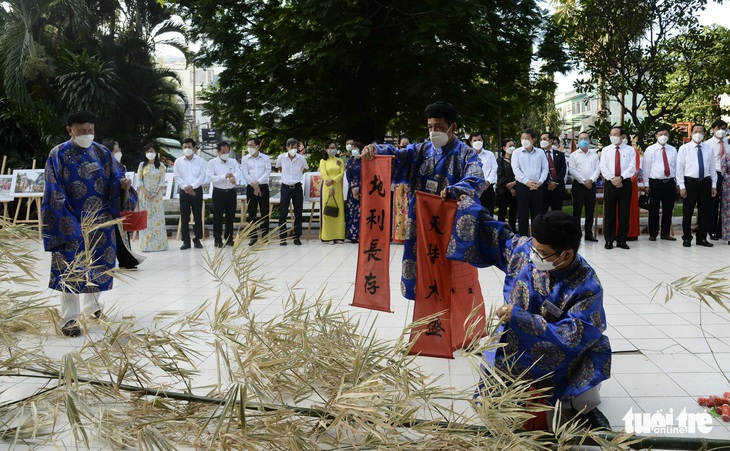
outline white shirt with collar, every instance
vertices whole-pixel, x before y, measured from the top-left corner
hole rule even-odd
[[[294,185],[301,182],[303,178],[303,173],[310,169],[304,156],[298,153],[297,153],[293,159],[289,157],[288,152],[282,154],[277,158],[276,167],[280,169],[282,174],[281,179],[282,184],[289,185]]]
[[[714,136],[705,142],[710,145],[714,152],[715,160],[715,167],[717,171],[721,171],[721,158],[722,152],[720,146],[720,140]],[[727,138],[723,138],[722,140],[724,148],[724,152],[726,153],[730,152],[730,144],[728,144]]]
[[[190,185],[194,189],[196,189],[204,183],[206,174],[205,169],[206,164],[204,159],[193,153],[192,159],[189,159],[185,156],[178,157],[175,161],[174,166],[174,179],[181,190]]]
[[[482,148],[478,155],[480,159],[482,165],[482,169],[484,174],[484,179],[490,183],[490,187],[496,184],[497,180],[497,161],[494,153],[486,149]]]
[[[643,161],[644,176],[650,179],[667,179],[676,178],[677,156],[677,149],[668,143],[663,146],[657,142],[645,149]],[[670,174],[668,177],[664,173],[664,163],[662,153],[662,147],[664,147],[667,158]]]
[[[636,160],[636,152],[634,148],[626,144],[619,145],[619,151],[621,163],[621,174],[615,174],[615,161],[616,145],[611,145],[607,146],[602,149],[600,160],[600,170],[603,177],[608,184],[615,176],[619,176],[624,179],[628,179],[632,177],[637,173]]]
[[[676,172],[677,182],[680,189],[686,189],[685,184],[685,177],[699,178],[699,162],[697,148],[699,146],[703,156],[704,176],[711,177],[713,187],[715,187],[717,182],[717,174],[715,166],[714,150],[705,142],[698,144],[692,141],[681,146],[678,151]]]
[[[583,184],[590,179],[595,185],[600,175],[600,169],[599,158],[596,150],[592,149],[588,149],[585,152],[580,148],[569,155],[568,168],[571,177],[578,183]]]
[[[257,182],[261,185],[268,184],[271,171],[271,160],[269,156],[258,151],[255,157],[250,154],[244,156],[242,160],[241,169],[244,178],[247,184],[252,184],[253,182]]]
[[[530,181],[536,181],[543,184],[549,175],[549,168],[547,159],[543,150],[533,146],[531,151],[528,152],[524,147],[519,147],[512,153],[511,164],[515,176],[515,180],[520,183],[526,184]]]
[[[206,173],[209,180],[214,188],[230,190],[235,187],[235,184],[231,183],[229,179],[224,176],[229,173],[233,175],[237,181],[241,181],[242,177],[238,163],[234,158],[230,157],[224,162],[220,157],[216,157],[208,162]]]

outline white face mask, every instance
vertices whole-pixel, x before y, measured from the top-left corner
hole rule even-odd
[[[288,153],[290,157],[294,157],[297,153],[297,149],[295,148],[291,149],[288,149]]]
[[[357,148],[353,148],[351,151],[352,157],[358,157],[359,155],[359,149]]]
[[[327,153],[328,153],[329,156],[336,156],[338,154],[338,150],[336,148],[334,149],[328,149]]]
[[[182,150],[184,151],[183,152],[186,157],[193,155],[193,149],[191,148],[186,148]]]
[[[484,144],[483,141],[476,141],[472,143],[472,148],[473,148],[478,151],[482,149]]]
[[[550,148],[551,144],[549,141],[545,140],[541,140],[540,142],[540,146],[542,149],[546,149]]]
[[[254,147],[247,147],[247,151],[249,155],[253,155],[256,151],[257,149]]]
[[[118,152],[114,154],[113,153],[114,158],[119,162],[121,163],[122,156],[122,152]]]
[[[156,157],[156,152],[147,152],[145,155],[148,160],[153,161]]]
[[[718,139],[722,139],[724,138],[726,134],[726,130],[722,129],[719,129],[715,131],[714,136]]]
[[[530,147],[532,145],[532,141],[527,139],[522,139],[521,142],[522,147],[526,148],[526,149]]]
[[[507,147],[506,150],[506,154],[511,155],[515,149],[514,147]]]
[[[695,143],[701,143],[704,138],[704,133],[697,132],[692,135],[692,138]]]
[[[657,142],[662,145],[665,145],[668,141],[669,137],[666,135],[661,135],[657,138]]]
[[[349,152],[351,152],[353,148],[353,145],[351,144],[346,144],[346,150]]]
[[[619,136],[610,136],[610,141],[612,145],[619,145],[621,142],[621,137]]]
[[[223,154],[219,154],[219,158],[224,162],[228,160],[229,156],[229,154],[227,153],[221,153]]]
[[[447,144],[449,139],[448,132],[451,128],[450,125],[446,132],[440,132],[434,131],[430,132],[429,137],[432,144],[435,148],[441,148]]]
[[[549,271],[554,270],[557,265],[554,264],[559,260],[561,254],[553,261],[543,261],[540,256],[536,253],[534,249],[531,252],[531,259],[536,268],[541,271]]]
[[[81,148],[85,149],[91,146],[93,142],[94,136],[93,134],[86,134],[88,135],[83,135],[75,136],[73,139],[76,144]]]

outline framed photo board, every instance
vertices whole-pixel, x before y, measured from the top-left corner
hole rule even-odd
[[[13,175],[7,174],[9,175],[0,175],[0,201],[8,201],[13,200],[14,197],[12,187],[13,189]]]
[[[14,197],[42,197],[44,192],[45,184],[44,169],[21,169],[21,170],[13,170],[12,191]]]
[[[208,181],[207,176],[202,186],[203,192],[203,199],[210,199],[212,196],[212,184]],[[176,181],[174,184],[174,190],[171,194],[173,199],[179,199],[179,194],[180,190]],[[170,175],[169,173],[165,175]],[[173,177],[174,179],[174,174]]]
[[[321,192],[322,180],[321,173],[317,172],[308,172],[304,174],[304,200],[308,202],[319,201],[321,197]]]
[[[281,173],[271,173],[269,180],[270,200],[279,200],[281,196]]]

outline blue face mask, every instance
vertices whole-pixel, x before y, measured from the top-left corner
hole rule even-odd
[[[584,149],[589,147],[589,141],[584,139],[585,140],[580,140],[578,143],[579,147]]]

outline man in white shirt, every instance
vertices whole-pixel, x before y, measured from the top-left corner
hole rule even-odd
[[[300,237],[302,232],[302,216],[303,200],[302,175],[309,170],[305,157],[298,153],[298,140],[291,138],[286,141],[287,152],[282,154],[277,158],[276,167],[281,173],[281,191],[279,217],[278,227],[280,238],[280,245],[285,246],[287,234],[286,225],[290,203],[292,203],[294,212],[295,220],[293,235],[293,243],[296,245],[301,245]]]
[[[613,127],[610,132],[611,145],[607,146],[602,149],[600,160],[600,170],[604,180],[604,234],[606,242],[605,249],[612,249],[614,240],[621,249],[630,249],[626,242],[628,233],[631,199],[633,188],[631,178],[637,173],[635,149],[627,144],[622,144],[622,140],[627,139],[628,134],[625,129],[618,127]],[[618,233],[616,223],[617,217],[618,208]]]
[[[600,176],[599,157],[595,150],[589,149],[590,141],[590,135],[586,132],[581,132],[578,136],[578,149],[570,155],[568,167],[572,180],[573,216],[577,223],[580,224],[583,207],[585,206],[585,216],[584,235],[585,241],[595,242],[599,241],[593,235],[594,214],[596,199],[596,182]]]
[[[698,226],[696,234],[696,245],[710,247],[714,246],[706,240],[707,236],[712,198],[716,196],[716,183],[717,177],[713,148],[703,141],[706,128],[701,124],[693,124],[691,134],[692,141],[681,146],[678,152],[676,171],[676,176],[680,191],[680,196],[683,200],[683,247],[690,247],[692,239],[691,220],[696,205],[698,213]]]
[[[656,135],[657,142],[644,150],[643,166],[644,170],[644,177],[648,178],[649,184],[648,192],[650,199],[648,225],[650,241],[655,241],[660,230],[659,217],[660,205],[662,210],[661,233],[661,239],[665,240],[676,241],[670,234],[672,225],[671,225],[676,196],[676,176],[677,150],[668,143],[670,131],[669,127],[663,125],[658,128]]]
[[[717,174],[716,188],[717,194],[712,200],[709,229],[708,231],[712,240],[717,240],[722,233],[721,219],[720,212],[721,211],[723,178],[721,170],[721,163],[723,155],[730,150],[726,136],[727,130],[727,123],[720,119],[712,123],[712,137],[707,140],[707,144],[713,149],[715,157],[715,167]]]
[[[271,170],[271,160],[269,156],[260,152],[259,147],[259,139],[252,138],[247,141],[247,153],[242,160],[242,174],[247,184],[246,193],[246,197],[248,206],[247,211],[247,222],[252,223],[256,222],[257,210],[260,211],[260,230],[263,239],[269,232],[269,201],[270,193],[268,184]],[[254,245],[258,239],[258,235],[254,234],[249,241],[249,245]]]
[[[174,178],[179,190],[179,200],[181,216],[181,235],[183,243],[180,250],[185,250],[190,248],[189,218],[192,210],[194,221],[195,240],[193,241],[195,248],[202,248],[201,240],[203,235],[202,226],[202,217],[203,195],[202,186],[205,180],[205,161],[193,152],[197,143],[191,138],[185,138],[182,144],[184,156],[177,158],[174,165]]]
[[[518,212],[518,235],[529,236],[529,220],[534,218],[543,212],[544,192],[545,188],[543,184],[547,179],[549,172],[548,161],[543,151],[535,148],[534,143],[537,138],[536,131],[527,128],[521,135],[521,146],[514,151],[511,160],[511,165],[515,176],[516,186],[515,184]]]
[[[237,183],[242,177],[238,163],[230,154],[230,146],[228,142],[222,141],[217,144],[218,156],[208,162],[206,174],[213,188],[212,196],[213,210],[213,234],[215,247],[222,248],[226,244],[233,247],[233,227],[237,204],[237,195],[235,189]],[[225,222],[225,232],[222,237],[224,220]]]
[[[478,156],[480,160],[486,183],[486,188],[480,197],[481,205],[487,208],[490,212],[490,214],[494,214],[495,201],[496,199],[494,186],[497,181],[497,171],[498,167],[495,155],[492,151],[484,148],[483,134],[479,132],[470,133],[470,146],[478,152]]]

